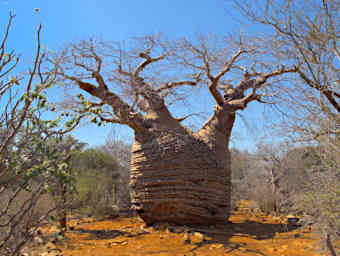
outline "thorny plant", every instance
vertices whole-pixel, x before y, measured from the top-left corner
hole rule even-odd
[[[41,71],[41,66],[45,59],[46,53],[41,50],[40,40],[41,24],[37,31],[37,47],[32,67],[28,72],[19,75],[14,73],[21,57],[16,54],[14,50],[10,51],[6,48],[13,20],[16,15],[10,14],[9,21],[3,38],[0,44],[0,103],[1,107],[0,118],[0,241],[0,255],[17,255],[27,242],[31,240],[38,227],[57,207],[47,202],[48,207],[42,210],[43,201],[47,199],[46,194],[56,179],[62,179],[68,183],[69,177],[65,171],[68,167],[61,163],[65,156],[51,147],[47,142],[52,138],[60,139],[63,135],[72,130],[79,122],[82,116],[71,117],[62,125],[63,120],[61,116],[54,120],[46,120],[42,117],[49,111],[54,111],[55,106],[49,103],[46,95],[47,91],[54,83],[55,74],[51,72],[45,73]]]

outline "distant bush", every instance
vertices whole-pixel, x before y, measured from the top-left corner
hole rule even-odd
[[[129,194],[125,195],[124,199],[121,198],[124,185],[122,182],[120,173],[124,167],[120,166],[114,157],[107,152],[104,152],[98,149],[88,149],[79,153],[74,157],[73,164],[74,168],[77,169],[78,174],[76,180],[76,189],[77,193],[75,197],[76,204],[80,206],[76,211],[81,214],[94,216],[97,217],[110,217],[118,215],[120,209],[124,207],[124,201],[129,202]]]

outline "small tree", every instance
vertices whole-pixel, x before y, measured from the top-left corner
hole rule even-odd
[[[101,149],[106,152],[110,153],[119,163],[120,165],[129,169],[130,168],[131,158],[131,147],[132,145],[127,142],[128,138],[124,138],[119,132],[118,127],[118,125],[112,128],[107,138],[104,145],[102,145]]]
[[[122,207],[118,200],[120,195],[116,185],[120,183],[120,166],[115,158],[110,154],[99,149],[88,149],[77,153],[72,160],[72,166],[77,172],[76,184],[77,194],[76,198],[81,212],[100,217],[114,216],[119,213],[117,207]],[[129,200],[129,195],[124,195],[128,198],[123,198],[122,201]],[[113,212],[115,208],[117,211]]]
[[[111,131],[109,135],[106,140],[105,144],[98,148],[103,151],[108,153],[114,157],[120,166],[118,170],[119,174],[119,177],[116,181],[114,185],[115,191],[115,203],[119,208],[121,210],[129,210],[131,206],[130,192],[129,183],[130,172],[131,154],[131,146],[133,145],[127,143],[127,138],[122,137],[119,133],[118,126],[115,126]]]
[[[51,193],[57,209],[57,218],[59,222],[59,225],[62,230],[67,230],[67,219],[68,209],[72,208],[72,203],[73,199],[71,195],[75,192],[76,170],[72,165],[72,160],[76,153],[83,149],[86,143],[81,143],[70,135],[69,135],[64,138],[62,137],[56,137],[50,138],[47,142],[47,146],[52,152],[52,150],[56,152],[56,157],[53,162],[54,168],[54,173],[53,178],[49,182],[49,189]]]
[[[57,153],[46,146],[46,141],[51,137],[66,133],[74,128],[78,121],[73,119],[65,129],[59,125],[60,118],[53,120],[43,120],[42,117],[45,112],[54,108],[46,99],[46,91],[54,81],[53,73],[42,73],[40,67],[44,60],[45,55],[40,48],[40,26],[37,32],[37,48],[31,70],[21,75],[15,74],[15,70],[20,58],[15,52],[7,49],[7,43],[14,15],[10,14],[9,22],[0,45],[0,102],[1,106],[0,117],[0,217],[0,255],[18,255],[25,244],[33,238],[35,232],[41,223],[54,211],[55,207],[46,196],[50,179],[55,174],[53,165],[58,159]]]
[[[54,192],[56,181],[62,181],[67,182],[69,179],[69,174],[65,172],[64,155],[59,152],[55,147],[51,147],[48,142],[55,136],[59,137],[62,132],[51,128],[55,125],[54,121],[41,120],[35,113],[40,109],[28,109],[25,124],[19,130],[6,154],[2,155],[1,172],[0,196],[1,200],[0,207],[1,240],[0,245],[0,255],[17,255],[22,247],[34,237],[35,232],[41,223],[57,210],[63,210],[66,206],[55,203],[51,198],[49,192]]]

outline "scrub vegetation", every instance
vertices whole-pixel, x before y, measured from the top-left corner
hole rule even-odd
[[[133,39],[124,44],[93,37],[85,40],[71,42],[62,48],[54,51],[41,47],[41,24],[36,31],[36,49],[31,65],[19,73],[20,55],[8,44],[15,17],[11,12],[0,41],[0,256],[38,253],[49,241],[54,243],[52,251],[62,250],[66,255],[70,255],[70,247],[87,249],[82,245],[84,237],[100,239],[107,235],[106,251],[98,251],[97,255],[112,255],[115,249],[123,255],[123,249],[141,246],[150,248],[150,253],[163,253],[176,249],[172,254],[209,255],[208,250],[214,250],[222,255],[232,255],[237,252],[246,255],[290,255],[307,250],[305,239],[311,235],[309,256],[314,253],[316,237],[323,252],[333,256],[339,255],[340,221],[340,44],[340,2],[335,0],[273,1],[240,0],[224,2],[228,7],[244,16],[250,24],[265,28],[263,34],[248,33],[224,36],[199,34],[194,38],[167,39],[164,35],[147,35]],[[247,109],[259,104],[268,111],[264,115],[265,131],[251,151],[237,149],[237,143],[230,147],[235,120]],[[192,100],[198,91],[213,99],[212,113],[200,127],[194,129],[186,121],[202,113],[193,112],[183,116],[177,116],[184,104]],[[96,124],[114,127],[104,144],[93,148],[71,136],[72,130],[89,121]],[[282,249],[286,245],[277,239],[284,232],[306,247],[289,252]],[[160,242],[158,249],[148,247],[147,236],[174,241],[174,248],[169,248]],[[119,137],[119,127],[130,127],[134,133],[133,144]],[[65,97],[56,102],[50,95],[56,92],[66,92]],[[264,240],[269,251],[259,247],[258,240]],[[243,242],[239,236],[240,232],[247,237]],[[135,244],[139,238],[143,242]]]

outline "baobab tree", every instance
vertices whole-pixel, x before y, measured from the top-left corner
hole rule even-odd
[[[230,155],[228,146],[237,111],[245,109],[251,101],[262,102],[260,90],[267,86],[269,81],[290,72],[296,72],[296,67],[288,68],[262,65],[256,61],[257,48],[240,42],[236,43],[227,39],[219,40],[201,36],[195,43],[184,39],[174,42],[170,42],[157,36],[148,36],[134,40],[134,46],[126,50],[121,45],[93,39],[72,44],[51,59],[56,73],[65,85],[74,85],[87,94],[78,94],[79,99],[70,103],[80,114],[87,113],[92,116],[92,121],[98,123],[118,123],[131,127],[134,132],[134,142],[132,148],[130,183],[132,204],[134,208],[146,223],[169,222],[180,224],[208,224],[226,221],[229,216],[231,184]],[[171,103],[177,100],[181,100],[195,89],[203,89],[204,85],[208,88],[211,95],[216,102],[212,116],[195,132],[181,124],[188,116],[177,118],[170,112]],[[224,78],[228,73],[234,82]],[[249,70],[245,64],[253,65]],[[225,90],[225,95],[221,90],[222,86]]]

